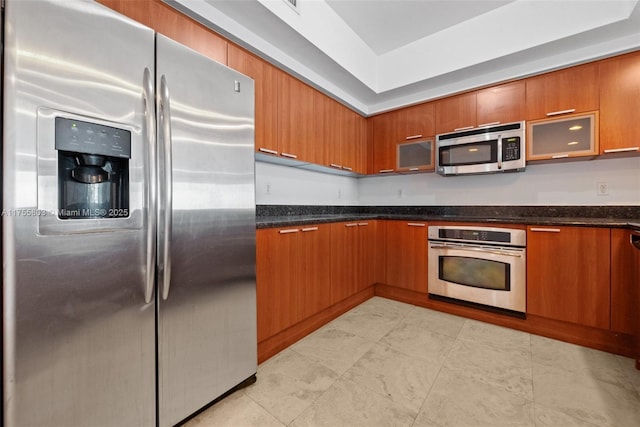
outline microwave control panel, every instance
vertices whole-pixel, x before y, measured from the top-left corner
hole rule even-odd
[[[520,137],[511,137],[503,139],[503,143],[502,152],[503,161],[517,160],[521,158],[520,147]]]

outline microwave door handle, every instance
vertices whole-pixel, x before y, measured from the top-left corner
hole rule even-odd
[[[521,251],[507,251],[477,247],[455,247],[443,245],[431,245],[430,248],[433,249],[451,249],[456,250],[478,252],[499,255],[509,256],[513,257],[522,258],[522,255]]]
[[[497,167],[499,170],[502,169],[502,159],[503,161],[502,154],[502,139],[501,135],[498,135],[497,148]]]

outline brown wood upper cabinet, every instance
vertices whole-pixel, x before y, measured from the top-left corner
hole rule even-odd
[[[326,161],[326,154],[321,137],[316,130],[316,123],[321,114],[317,111],[318,103],[316,91],[312,88],[299,80],[283,72],[278,72],[277,107],[277,136],[280,146],[280,156],[291,159],[323,165]]]
[[[255,151],[277,155],[281,152],[276,136],[277,122],[277,78],[279,71],[274,67],[265,61],[232,44],[229,44],[228,53],[228,66],[254,79],[255,83]]]
[[[323,99],[317,99],[316,108],[316,116],[319,121],[315,124],[322,123],[322,128],[316,127],[316,140],[320,140],[318,150],[324,150],[323,156],[324,160],[323,165],[336,169],[351,172],[365,174],[367,165],[366,158],[367,151],[366,146],[366,119],[334,100],[319,93],[317,95]]]
[[[596,110],[599,110],[598,69],[597,63],[586,64],[544,74],[526,79],[526,119],[531,120]]]
[[[472,128],[524,120],[525,116],[524,108],[525,98],[525,85],[523,81],[517,81],[443,99],[435,102],[436,110],[436,124],[435,129],[437,134],[464,130]]]
[[[559,226],[548,227],[530,226],[527,229],[527,314],[604,329],[610,329],[610,228],[573,227]]]
[[[607,154],[625,152],[635,154],[639,152],[640,142],[640,120],[638,114],[640,110],[640,52],[636,52],[599,62],[600,86],[600,154]]]
[[[372,122],[374,161],[373,173],[383,173],[406,170],[434,170],[433,158],[435,127],[435,106],[433,102],[421,104],[382,114],[372,117]],[[412,167],[402,167],[398,161],[398,146],[402,144],[411,144],[420,142],[430,145],[432,154],[430,163]]]

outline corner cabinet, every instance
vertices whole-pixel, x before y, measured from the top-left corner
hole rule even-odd
[[[640,51],[599,62],[600,81],[600,128],[601,132],[600,149],[601,154],[609,155],[617,153],[623,153],[640,154]]]
[[[406,172],[431,171],[435,169],[433,157],[435,128],[435,103],[424,103],[371,117],[372,146],[373,150],[373,166],[370,171],[375,174],[398,172]],[[412,157],[416,154],[420,156],[419,161]],[[407,154],[413,159],[406,159]]]
[[[527,231],[527,314],[608,330],[610,327],[610,228],[528,226]]]

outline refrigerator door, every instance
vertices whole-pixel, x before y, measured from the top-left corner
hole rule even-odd
[[[169,426],[181,421],[246,379],[254,375],[257,368],[255,273],[254,118],[254,91],[253,80],[157,34],[156,83],[159,92],[158,121],[158,139],[160,187],[158,314],[159,426]],[[169,162],[172,170],[165,170]]]
[[[5,21],[3,143],[3,377],[4,426],[110,426],[154,426],[156,422],[155,401],[155,304],[144,302],[150,271],[146,270],[148,210],[146,184],[147,145],[154,134],[149,118],[154,114],[153,95],[142,86],[146,69],[148,83],[154,74],[154,35],[152,31],[90,1],[22,1],[6,0]],[[129,215],[118,218],[60,219],[57,205],[59,156],[55,146],[55,117],[78,120],[121,130],[132,135],[129,165]]]

